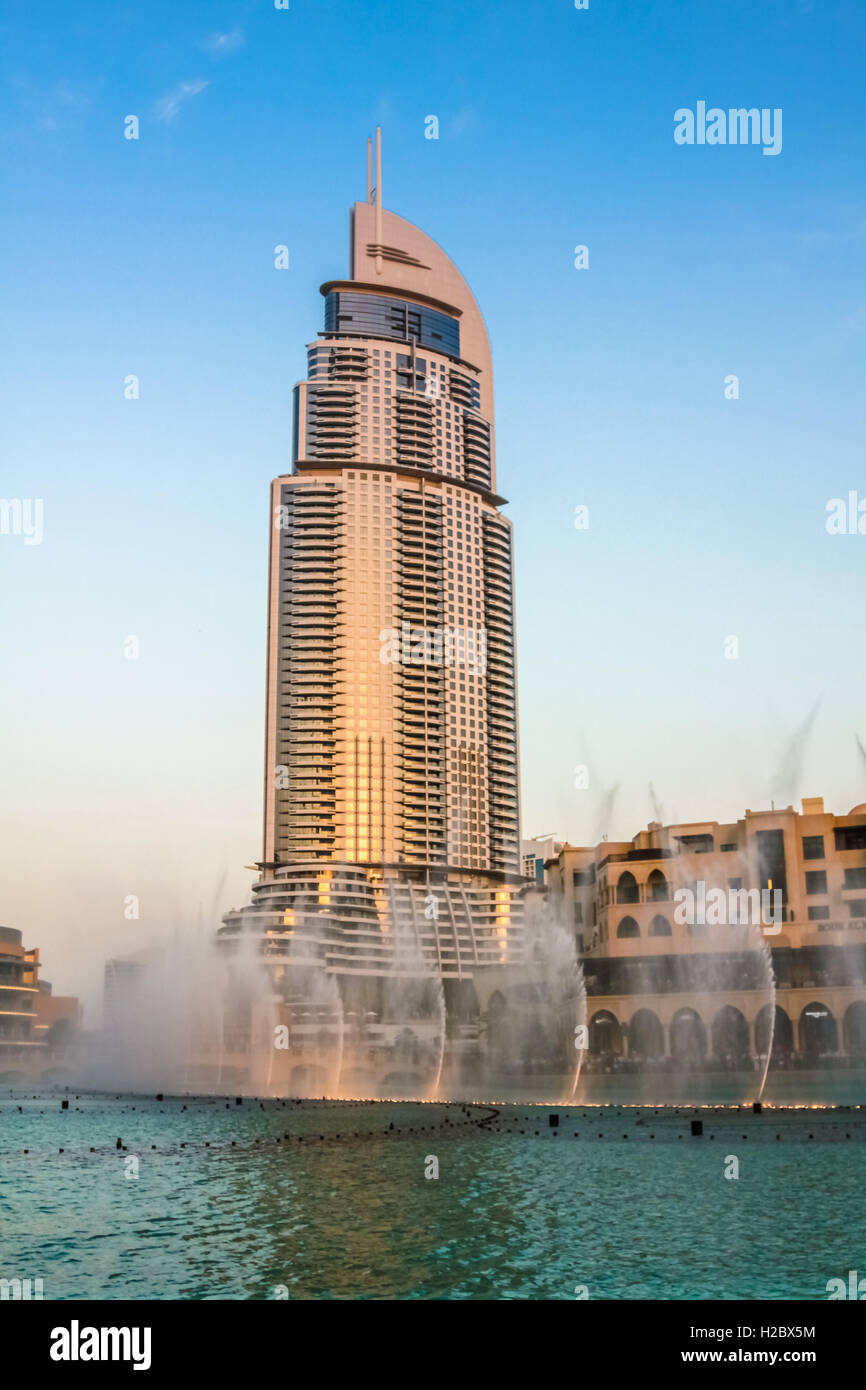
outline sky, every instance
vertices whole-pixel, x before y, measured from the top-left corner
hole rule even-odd
[[[494,352],[498,485],[515,528],[523,832],[584,842],[632,837],[651,820],[722,820],[818,794],[839,814],[866,800],[864,590],[866,534],[829,534],[827,503],[865,495],[866,202],[863,85],[866,12],[859,0],[731,0],[724,4],[551,0],[293,0],[282,10],[269,0],[49,4],[0,4],[0,285],[4,367],[0,389],[0,497],[43,503],[39,544],[10,513],[0,544],[3,679],[0,683],[0,919],[37,947],[56,992],[81,994],[91,1025],[98,1013],[104,960],[168,932],[204,930],[247,898],[261,835],[268,481],[290,468],[290,394],[323,318],[319,284],[348,274],[348,208],[365,194],[366,137],[382,124],[384,204],[431,234],[462,269],[484,313]],[[782,110],[782,148],[675,142],[675,111],[713,107]],[[289,246],[289,270],[275,270],[275,246]]]

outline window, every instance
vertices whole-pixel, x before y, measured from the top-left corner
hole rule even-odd
[[[811,860],[824,858],[824,841],[822,835],[814,835],[812,836],[804,836],[802,840],[803,850],[803,858]]]
[[[844,885],[844,891],[866,888],[866,866],[850,868],[845,870]]]
[[[814,871],[806,872],[806,895],[827,894],[827,878],[825,870]]]
[[[848,905],[850,918],[866,918],[866,899],[860,899],[858,900],[849,900]]]
[[[725,843],[720,846],[720,852],[735,852],[737,848],[737,843]]]
[[[637,883],[631,872],[627,871],[618,878],[616,898],[618,903],[639,903],[639,891]]]
[[[650,891],[650,900],[655,902],[660,901],[667,901],[669,897],[669,893],[668,884],[663,873],[659,870],[653,870],[648,879],[648,884]]]
[[[713,835],[705,833],[700,834],[686,835],[674,837],[677,841],[680,852],[703,853],[712,853],[714,846]]]
[[[866,826],[835,828],[836,851],[844,851],[854,849],[866,849]]]
[[[656,915],[651,921],[648,934],[652,937],[667,936],[671,936],[671,926],[667,919],[661,915]]]
[[[639,937],[640,933],[638,924],[634,918],[627,916],[620,921],[617,927],[617,938],[634,938]]]
[[[829,919],[830,911],[828,906],[813,905],[808,907],[808,920],[813,921]]]
[[[758,869],[761,888],[770,887],[781,890],[787,897],[786,867],[784,845],[784,836],[781,830],[757,831],[756,838],[758,853]]]

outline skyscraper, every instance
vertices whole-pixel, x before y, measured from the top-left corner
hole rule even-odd
[[[461,273],[428,235],[382,206],[381,147],[377,130],[375,161],[368,141],[367,200],[351,209],[350,278],[323,284],[324,328],[307,350],[308,378],[295,387],[292,472],[272,483],[269,573],[264,845],[253,909],[227,915],[225,933],[253,924],[270,935],[272,953],[288,937],[295,959],[319,957],[338,977],[384,975],[410,960],[447,980],[471,982],[479,967],[513,962],[521,953],[518,761],[511,527],[496,489],[491,354],[482,315]]]

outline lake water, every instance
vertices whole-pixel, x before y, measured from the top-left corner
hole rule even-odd
[[[311,1102],[86,1096],[41,1093],[0,1095],[0,1207],[3,1235],[0,1277],[43,1279],[44,1299],[571,1299],[582,1285],[591,1299],[826,1298],[826,1280],[866,1266],[866,1111],[701,1111],[703,1136],[690,1134],[696,1111],[545,1106],[463,1107],[457,1104]],[[739,1178],[724,1177],[732,1156],[739,1162]]]

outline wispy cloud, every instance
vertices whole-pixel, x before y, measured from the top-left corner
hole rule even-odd
[[[174,120],[182,104],[189,98],[198,94],[209,85],[204,79],[179,84],[172,92],[163,97],[156,103],[155,112],[158,119],[169,123]]]
[[[234,52],[244,44],[245,40],[243,34],[238,30],[228,32],[211,34],[205,41],[202,46],[212,57],[219,58]]]
[[[86,113],[91,104],[90,96],[61,82],[50,88],[35,88],[25,79],[16,79],[11,86],[19,93],[22,106],[32,117],[39,129],[54,131],[73,124]]]
[[[833,229],[819,228],[799,235],[800,244],[805,248],[820,247],[826,246],[833,247],[861,241],[866,237],[866,218],[859,225],[855,225],[842,229]]]
[[[801,247],[808,250],[814,249],[843,247],[866,239],[866,204],[861,200],[855,203],[840,204],[837,199],[813,198],[805,205],[803,212],[809,223],[808,229],[799,233],[797,239]]]
[[[832,352],[847,348],[861,338],[866,330],[866,305],[860,305],[851,312],[839,318],[813,340],[814,349],[824,352]]]
[[[474,107],[468,106],[458,111],[451,119],[448,125],[448,134],[458,137],[474,127],[476,120],[476,112]]]

